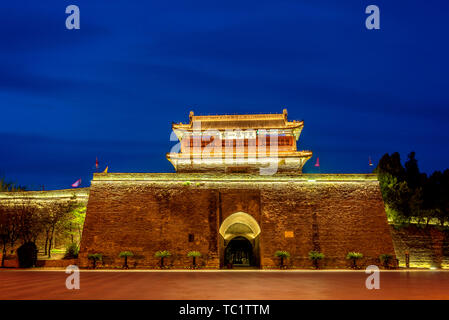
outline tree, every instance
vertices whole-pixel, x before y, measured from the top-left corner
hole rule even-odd
[[[17,220],[17,215],[15,215],[13,211],[8,210],[4,207],[0,207],[0,236],[2,244],[2,255],[1,266],[3,269],[7,251],[7,246],[10,245],[13,247],[15,242],[19,236],[18,228],[19,228]]]
[[[283,251],[279,250],[275,252],[275,256],[279,258],[280,258],[280,268],[284,268],[284,259],[288,259],[290,257],[290,253],[287,251]]]
[[[43,222],[45,231],[46,241],[45,239],[44,253],[48,255],[49,259],[51,256],[51,251],[55,234],[56,229],[63,230],[65,225],[67,225],[67,220],[71,217],[70,213],[77,207],[77,203],[73,197],[71,200],[65,203],[54,202],[45,207],[44,211]]]
[[[25,201],[14,205],[12,209],[17,216],[19,236],[23,243],[29,243],[27,242],[35,243],[39,235],[43,232],[42,213],[39,208],[34,205],[29,201]]]
[[[400,181],[405,181],[405,170],[401,163],[400,156],[399,152],[394,152],[391,156],[387,153],[380,159],[378,165],[374,171],[376,173],[380,175],[389,174],[395,177]]]
[[[36,240],[42,231],[42,226],[38,208],[26,200],[6,206],[0,206],[0,236],[2,244],[2,266],[4,266],[4,261],[6,254],[6,248],[9,244],[11,251],[15,246],[16,242],[20,239],[23,244],[28,244],[28,247],[35,246]]]
[[[18,185],[17,185],[14,183],[10,182],[6,182],[4,178],[0,178],[0,192],[10,192],[25,191],[26,189],[26,187]]]
[[[123,268],[125,269],[129,269],[128,264],[128,257],[131,257],[135,255],[132,252],[128,251],[123,251],[119,253],[119,257],[122,258],[124,258],[124,263]]]
[[[419,225],[427,226],[432,219],[436,219],[443,228],[449,221],[449,196],[449,182],[444,182],[449,180],[449,170],[446,176],[438,170],[428,177],[425,173],[420,172],[415,152],[410,152],[403,168],[400,163],[400,158],[398,153],[384,155],[375,170],[378,175],[386,211],[390,220],[392,220],[396,225],[407,224],[411,222],[415,222]]]
[[[68,214],[66,218],[61,221],[60,226],[60,234],[64,235],[65,237],[69,237],[71,243],[79,243],[82,236],[82,231],[86,214],[86,206],[83,204],[78,204],[78,203],[73,206],[73,209]]]
[[[429,216],[428,220],[431,218],[436,218],[442,228],[449,220],[449,196],[448,198],[449,190],[449,171],[448,169],[443,172],[439,171],[435,171],[427,180],[427,182],[424,188],[424,207],[427,212],[429,212]]]
[[[188,257],[192,257],[192,267],[195,268],[196,268],[196,258],[197,258],[201,257],[201,253],[198,251],[189,251],[187,255]]]
[[[422,183],[421,178],[422,180],[421,174],[418,167],[418,162],[415,157],[415,152],[411,152],[408,154],[408,158],[405,164],[405,178],[409,187],[413,190],[414,190],[420,187]]]
[[[391,174],[385,173],[378,176],[379,181],[384,202],[388,208],[387,212],[389,219],[394,221],[397,223],[404,223],[409,221],[410,215],[410,200],[412,196],[412,192],[408,186],[406,181],[399,182],[397,178]]]
[[[313,263],[315,268],[318,269],[319,267],[319,261],[323,259],[324,259],[325,255],[322,253],[315,251],[310,251],[309,254],[309,258]]]
[[[164,268],[164,259],[172,255],[171,254],[169,251],[165,250],[161,251],[159,251],[155,253],[155,257],[160,258],[160,267],[161,269]]]

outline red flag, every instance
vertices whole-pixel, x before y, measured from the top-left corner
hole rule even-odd
[[[78,180],[72,184],[72,188],[73,186],[75,188],[80,186],[81,184],[81,179]]]
[[[97,156],[96,159],[95,166],[97,170],[99,168],[99,164]]]
[[[369,166],[373,166],[372,159],[371,161],[371,157],[369,157]]]
[[[319,161],[319,157],[317,157],[317,160],[315,165],[313,166],[317,167],[320,167]]]

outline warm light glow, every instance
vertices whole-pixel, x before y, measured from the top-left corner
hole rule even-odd
[[[221,225],[219,231],[222,236],[226,240],[233,238],[236,234],[228,231],[235,225],[243,225],[248,228],[240,235],[250,239],[253,239],[259,235],[261,231],[259,226],[256,220],[250,215],[246,213],[242,212],[238,212],[231,215],[224,220]],[[244,228],[239,228],[242,230]]]

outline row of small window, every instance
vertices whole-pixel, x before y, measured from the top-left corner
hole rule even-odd
[[[223,147],[240,146],[248,146],[265,145],[269,146],[271,141],[268,139],[264,140],[264,139],[259,140],[259,139],[244,139],[240,140],[222,140],[221,143]],[[192,139],[184,141],[184,146],[188,146],[190,143],[190,147],[197,147],[201,146],[203,148],[210,144],[213,140],[207,140]],[[278,146],[291,146],[293,143],[293,137],[278,137]],[[215,144],[211,144],[212,147]]]

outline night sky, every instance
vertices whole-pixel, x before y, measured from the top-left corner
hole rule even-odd
[[[0,176],[33,189],[69,188],[76,179],[83,178],[82,186],[89,186],[97,156],[102,170],[108,164],[110,172],[174,172],[165,155],[174,143],[169,140],[172,122],[187,122],[190,109],[199,114],[244,113],[279,113],[287,107],[290,120],[305,120],[305,126],[298,144],[299,149],[313,150],[314,156],[305,167],[304,172],[314,172],[316,157],[320,158],[321,172],[367,173],[369,155],[375,164],[384,153],[398,151],[404,161],[409,151],[416,151],[420,168],[427,173],[449,167],[449,1],[260,1],[94,1],[2,1],[0,8]],[[81,30],[67,30],[65,7],[71,4],[79,5],[81,16]],[[380,7],[380,30],[367,30],[365,9],[370,3]]]

